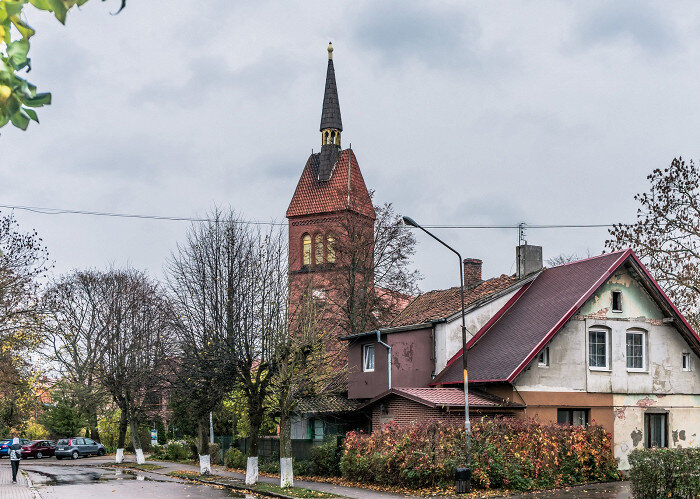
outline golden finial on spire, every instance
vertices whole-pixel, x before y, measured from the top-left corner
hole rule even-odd
[[[328,53],[329,60],[333,58],[332,53],[333,53],[333,49],[332,42],[329,42],[328,49],[327,47]]]

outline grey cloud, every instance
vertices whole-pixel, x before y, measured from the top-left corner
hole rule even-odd
[[[673,28],[664,15],[663,9],[658,9],[656,5],[648,2],[630,1],[609,2],[587,14],[585,18],[577,25],[575,38],[577,43],[582,48],[628,39],[632,40],[634,44],[651,53],[659,53],[667,51],[677,45],[677,38]]]
[[[431,67],[447,67],[455,65],[473,64],[476,60],[474,45],[478,39],[480,28],[476,20],[465,13],[449,7],[437,8],[433,5],[391,1],[392,2],[371,3],[366,10],[360,12],[354,24],[353,34],[360,46],[371,52],[380,54],[384,62],[391,64],[399,64],[412,60],[417,60]]]

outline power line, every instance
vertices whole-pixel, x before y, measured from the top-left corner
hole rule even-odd
[[[191,217],[138,214],[84,210],[15,205],[0,204],[0,208],[19,210],[45,215],[61,215],[65,214],[72,215],[99,216],[106,217],[168,221],[201,222],[216,222],[216,219],[205,217]],[[442,229],[551,229],[576,228],[610,228],[615,224],[534,224],[520,223],[514,224],[488,225],[484,224],[459,224],[455,225],[441,224],[432,225],[424,224],[425,228]],[[237,222],[256,225],[285,226],[288,224],[281,222],[238,219]]]

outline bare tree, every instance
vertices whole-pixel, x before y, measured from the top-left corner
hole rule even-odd
[[[272,376],[276,336],[286,330],[287,271],[286,262],[286,249],[280,231],[264,233],[250,225],[239,223],[233,212],[223,213],[215,211],[211,217],[214,221],[190,228],[186,243],[178,247],[169,264],[169,281],[180,319],[179,334],[183,369],[181,379],[190,380],[183,388],[198,394],[197,407],[192,409],[200,421],[199,443],[201,472],[206,473],[208,469],[208,445],[205,432],[205,415],[222,401],[225,394],[236,386],[242,391],[248,405],[251,441],[246,478],[247,483],[255,483],[258,477],[257,458],[260,430],[263,423]]]
[[[340,354],[338,349],[334,348],[335,338],[334,331],[327,327],[328,321],[324,316],[326,311],[326,304],[313,296],[313,289],[309,287],[290,315],[289,330],[277,336],[275,371],[273,381],[273,392],[276,411],[279,415],[280,457],[281,487],[293,486],[291,422],[300,400],[319,396],[332,379],[338,376],[340,368],[330,370],[328,366],[338,366]]]
[[[78,404],[89,425],[91,438],[99,442],[98,419],[98,411],[106,401],[106,393],[99,383],[98,374],[104,358],[107,322],[103,315],[105,310],[101,288],[101,274],[95,271],[75,271],[54,281],[44,293],[42,308],[44,313],[43,330],[53,359],[56,363],[59,374],[67,383],[63,383],[64,391],[71,390],[71,396]]]
[[[138,430],[150,410],[149,401],[161,399],[160,395],[164,388],[164,376],[168,358],[172,318],[170,305],[158,285],[142,273],[131,269],[109,271],[101,277],[100,288],[104,309],[103,318],[105,325],[105,346],[100,381],[121,411],[116,462],[122,461],[127,425],[130,429],[131,438],[139,464],[145,462]]]
[[[594,256],[590,249],[587,249],[586,253],[583,255],[576,253],[562,253],[554,257],[547,259],[546,262],[547,266],[552,267],[558,266],[584,259]]]
[[[648,192],[635,195],[635,199],[640,205],[637,211],[637,221],[631,224],[616,224],[610,231],[611,238],[606,243],[606,247],[614,250],[631,247],[644,262],[657,280],[677,306],[684,312],[695,326],[700,325],[699,307],[700,286],[700,169],[690,160],[687,164],[681,157],[673,159],[669,168],[654,170],[647,178],[651,184]]]

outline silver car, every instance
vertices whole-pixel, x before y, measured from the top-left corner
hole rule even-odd
[[[75,437],[76,438],[60,439],[57,441],[55,454],[57,459],[69,458],[76,459],[81,456],[97,455],[102,457],[106,452],[105,447],[101,444],[89,438]]]

